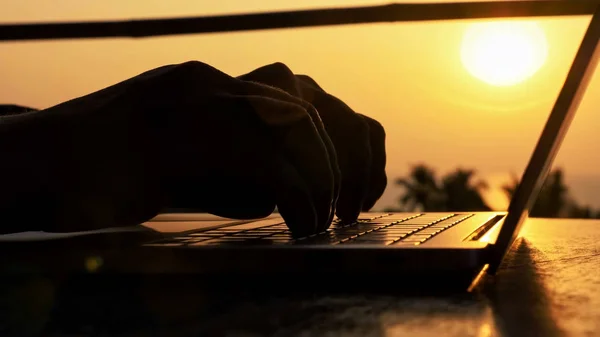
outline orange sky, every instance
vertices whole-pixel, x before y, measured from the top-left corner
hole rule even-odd
[[[341,98],[357,111],[372,116],[383,123],[388,133],[388,176],[393,177],[406,173],[409,164],[424,161],[443,173],[460,166],[477,168],[484,177],[497,181],[499,176],[511,171],[522,172],[589,21],[589,17],[537,19],[547,34],[549,49],[547,62],[535,76],[520,84],[505,88],[493,87],[470,76],[460,62],[460,42],[470,21],[365,25],[157,38],[138,40],[123,39],[49,42],[0,43],[0,102],[23,104],[43,108],[106,86],[156,66],[196,59],[210,64],[234,76],[271,62],[282,61],[298,73],[308,73],[327,90]],[[206,2],[197,0],[141,1],[22,0],[3,3],[0,22],[12,22],[162,17],[321,7],[382,4],[374,0],[304,0],[301,4],[271,0],[226,0]],[[600,133],[596,131],[600,121],[600,77],[595,75],[556,162],[566,170],[567,176],[599,175],[596,166],[600,161]],[[389,191],[380,205],[389,204],[397,192]],[[505,207],[502,197],[491,202],[497,207]]]

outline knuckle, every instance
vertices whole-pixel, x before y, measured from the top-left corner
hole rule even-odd
[[[371,118],[370,120],[371,122],[370,127],[373,134],[379,136],[377,137],[385,139],[386,135],[386,133],[385,129],[381,123],[376,120]]]
[[[243,80],[256,82],[276,88],[283,91],[287,94],[294,96],[294,98],[300,97],[300,92],[297,86],[295,77],[291,69],[281,62],[277,62],[262,67],[240,77]]]
[[[360,117],[360,115],[356,114],[355,113],[353,120],[354,118],[354,122],[352,126],[352,132],[355,133],[355,136],[358,136],[361,140],[362,141],[369,135],[370,127],[367,121]]]
[[[289,67],[285,64],[281,62],[274,62],[274,63],[267,65],[266,68],[270,69],[276,73],[281,74],[288,75],[293,77],[293,73]]]
[[[194,83],[210,83],[215,85],[225,83],[222,81],[233,80],[230,76],[211,66],[202,62],[195,60],[191,60],[175,65],[169,72],[175,79],[184,82],[181,84]]]
[[[385,138],[386,134],[385,129],[382,124],[378,121],[368,116],[362,114],[358,114],[368,123],[370,133],[380,138]]]
[[[206,64],[196,60],[190,60],[185,62],[178,64],[175,68],[179,70],[196,70],[206,68],[207,66]]]

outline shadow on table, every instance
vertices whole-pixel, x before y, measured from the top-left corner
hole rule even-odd
[[[536,266],[535,256],[538,251],[525,239],[521,239],[508,254],[502,266],[495,277],[485,284],[483,292],[489,300],[493,315],[493,328],[499,336],[543,336],[547,337],[560,336],[564,333],[555,322],[551,301],[548,296],[548,289],[545,284],[543,275]]]
[[[192,278],[164,278],[142,279],[134,277],[98,278],[93,283],[65,281],[55,277],[43,276],[28,280],[14,280],[10,295],[14,306],[5,309],[10,316],[4,316],[20,327],[20,331],[34,333],[42,331],[48,336],[61,336],[65,333],[121,336],[134,335],[155,335],[158,331],[173,336],[201,335],[208,336],[236,335],[255,336],[332,335],[357,336],[436,335],[453,336],[559,336],[561,332],[554,321],[543,277],[535,266],[535,249],[525,240],[516,243],[496,277],[483,285],[482,291],[475,294],[410,295],[410,287],[401,295],[386,294],[386,289],[405,287],[402,278],[366,278],[360,281],[365,290],[336,294],[320,292],[297,292],[293,280],[272,280],[272,291],[266,295],[238,291],[235,286],[243,283],[244,279],[232,279],[227,286],[211,288]],[[305,279],[294,280],[332,285],[332,279]],[[10,336],[5,329],[0,325],[0,335]],[[433,283],[441,284],[446,280],[438,279]]]

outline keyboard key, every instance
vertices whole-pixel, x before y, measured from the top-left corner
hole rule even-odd
[[[453,224],[445,224],[441,223],[443,224],[437,224],[427,227],[429,229],[444,229],[449,228],[453,226]]]
[[[218,230],[212,230],[207,232],[209,233],[220,234],[224,235],[228,235],[239,232],[238,230],[230,230],[216,229]]]
[[[427,226],[420,226],[410,225],[404,226],[399,224],[395,224],[393,225],[387,226],[379,230],[413,230],[423,228]]]
[[[351,238],[354,238],[358,236],[358,234],[342,233],[344,234],[335,234],[331,237],[338,240],[339,241]]]
[[[394,242],[394,240],[363,240],[353,239],[355,240],[350,240],[346,242],[342,243],[342,244],[346,245],[347,244],[357,244],[376,245],[388,245]]]
[[[269,226],[268,228],[274,229],[278,229],[287,230],[288,229],[287,225],[283,224],[279,224],[281,225]]]
[[[268,238],[292,238],[294,237],[290,234],[286,233],[276,233],[266,236]]]
[[[374,231],[367,233],[363,234],[363,236],[391,236],[404,235],[410,232],[411,231],[394,231],[380,230],[376,230],[378,231]]]
[[[212,238],[215,239],[230,239],[243,240],[248,238],[240,237],[235,237],[231,235],[227,235],[222,237],[216,238]]]
[[[390,232],[379,230],[381,231],[375,231],[367,233],[365,233],[359,236],[371,236],[378,237],[393,236],[405,234],[405,232]]]
[[[431,237],[431,235],[427,234],[422,234],[419,232],[416,233],[411,235],[410,235],[409,239],[425,239]]]
[[[421,243],[409,242],[401,241],[397,241],[395,242],[394,242],[390,245],[397,246],[415,246]]]
[[[292,239],[287,239],[269,238],[265,238],[261,240],[268,241],[275,243],[291,243],[295,241]]]
[[[373,224],[370,223],[366,224],[358,224],[347,228],[351,229],[355,229],[361,231],[366,231],[375,229],[382,228],[389,225],[389,224],[382,223],[380,224]]]
[[[280,219],[274,219],[258,220],[247,223],[236,225],[231,226],[227,226],[220,229],[229,229],[238,231],[241,230],[254,229],[263,228],[276,225],[284,224],[283,220],[279,218]]]
[[[382,218],[383,220],[400,221],[409,219],[414,218],[420,217],[422,215],[416,214],[393,214]]]
[[[235,246],[256,246],[263,245],[261,246],[268,245],[273,245],[274,243],[266,241],[256,240],[252,241],[235,241],[217,242],[213,242],[208,244],[211,245],[216,245]]]
[[[365,230],[349,229],[347,230],[332,231],[331,233],[335,235],[348,236],[358,235],[359,234],[367,232]]]
[[[391,215],[390,213],[384,212],[380,213],[370,212],[365,212],[359,214],[358,220],[371,220],[384,217]]]
[[[211,231],[207,232],[203,232],[193,233],[189,234],[189,236],[194,237],[219,237],[224,235],[226,234],[220,233],[209,232]]]
[[[190,238],[187,240],[183,240],[182,243],[187,244],[193,243],[196,242],[208,240],[213,239],[211,238]]]
[[[230,236],[232,237],[224,237],[213,239],[214,241],[223,242],[236,242],[252,240],[253,238],[240,237],[236,237]]]
[[[419,231],[415,234],[426,235],[434,235],[439,233],[443,230],[439,229],[434,229],[426,228],[426,229]]]
[[[409,234],[377,234],[373,233],[375,234],[369,234],[362,236],[368,239],[372,238],[375,239],[379,240],[380,239],[384,239],[397,240],[407,236]]]
[[[285,231],[284,229],[280,229],[268,227],[264,227],[266,228],[260,228],[252,230],[251,230],[252,232],[269,233],[283,232]]]
[[[425,242],[426,240],[430,238],[430,236],[418,238],[419,237],[411,237],[413,236],[409,237],[399,240],[399,242],[404,242],[418,244]]]
[[[374,232],[375,233],[384,233],[392,235],[396,234],[398,235],[403,234],[412,233],[416,231],[416,229],[382,229]]]
[[[316,236],[308,238],[302,240],[298,240],[297,239],[296,244],[330,244],[339,242],[348,238],[342,238],[335,236],[319,235],[321,236]]]
[[[264,233],[262,234],[258,233],[246,232],[238,232],[240,233],[235,233],[231,236],[235,237],[239,237],[254,238],[258,238],[263,237],[269,235],[268,233]]]

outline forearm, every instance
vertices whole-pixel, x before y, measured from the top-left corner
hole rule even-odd
[[[0,178],[2,182],[0,193],[0,232],[37,229],[29,227],[42,224],[36,224],[43,216],[48,217],[53,202],[52,187],[56,170],[52,163],[56,142],[52,134],[59,131],[53,129],[49,119],[41,111],[0,117],[0,153],[2,157],[0,164]]]
[[[0,104],[0,116],[5,116],[21,114],[28,112],[37,111],[38,109],[33,108],[29,107],[11,104]]]

